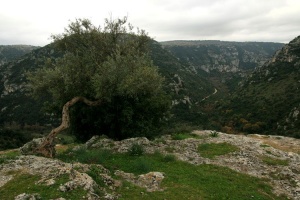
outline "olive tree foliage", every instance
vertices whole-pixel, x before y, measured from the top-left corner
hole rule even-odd
[[[63,57],[59,58],[48,58],[43,67],[36,71],[27,74],[32,95],[36,97],[51,96],[49,104],[57,108],[63,108],[62,119],[62,124],[51,132],[42,145],[38,148],[38,152],[50,157],[54,156],[53,143],[53,139],[60,131],[69,127],[70,123],[69,108],[78,102],[82,102],[87,105],[92,106],[103,106],[108,107],[112,104],[116,104],[116,99],[121,99],[118,103],[118,107],[122,107],[125,110],[130,110],[131,114],[126,116],[131,124],[130,128],[134,122],[132,119],[143,119],[140,114],[144,112],[141,108],[145,109],[153,103],[159,114],[153,115],[156,119],[148,116],[148,120],[146,124],[150,125],[152,122],[161,120],[169,107],[168,100],[162,89],[164,78],[158,73],[158,69],[153,64],[148,54],[148,45],[151,40],[143,30],[134,30],[133,26],[127,22],[127,18],[114,20],[110,19],[106,19],[103,27],[96,27],[88,19],[79,19],[69,24],[64,33],[52,36],[56,50],[62,51]],[[103,109],[97,113],[93,112],[93,117],[95,121],[100,119],[105,121],[105,117],[99,115],[107,115],[112,113],[105,113]],[[78,106],[72,114],[80,113]],[[70,120],[79,123],[80,122],[75,115],[75,120]],[[123,104],[131,105],[130,109],[126,108]],[[80,104],[79,108],[88,110]],[[135,106],[139,104],[137,112]],[[46,153],[43,153],[44,149],[48,149]],[[135,113],[140,117],[134,117]],[[150,111],[145,113],[151,115]],[[109,123],[113,123],[112,119]],[[105,110],[108,112],[112,110]]]
[[[129,23],[127,27],[127,18],[112,21],[106,18],[104,28],[94,27],[88,19],[79,19],[71,23],[63,34],[52,36],[56,47],[64,53],[64,57],[54,60],[49,58],[43,68],[34,72],[30,73],[28,77],[33,95],[38,97],[47,93],[52,96],[52,100],[61,106],[68,100],[76,96],[83,96],[92,100],[99,99],[106,101],[110,101],[112,96],[135,96],[141,93],[154,94],[161,90],[163,79],[159,74],[156,67],[152,64],[151,60],[148,56],[148,43],[151,41],[144,31],[133,32],[133,28]]]

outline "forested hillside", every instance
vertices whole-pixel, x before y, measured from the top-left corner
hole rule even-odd
[[[0,45],[0,67],[4,64],[8,62],[12,61],[30,52],[35,49],[39,48],[39,47],[27,45]]]
[[[300,37],[298,36],[274,55],[272,58],[261,67],[257,68],[248,78],[244,80],[240,87],[233,93],[232,97],[221,103],[219,108],[221,112],[223,127],[228,130],[234,129],[238,131],[242,131],[250,133],[265,132],[269,134],[290,135],[288,136],[300,137],[299,127],[300,128],[299,114],[300,112],[300,95],[299,91],[300,85]]]
[[[44,102],[37,102],[27,95],[26,84],[27,84],[26,79],[25,72],[36,69],[45,62],[45,58],[54,57],[58,56],[51,45],[44,46],[46,47],[36,49],[17,59],[7,63],[3,65],[0,69],[0,112],[1,110],[0,119],[0,124],[16,124],[19,126],[29,125],[44,124],[51,122],[51,121],[47,120],[51,117],[45,117],[45,112],[40,111],[40,110]]]
[[[168,121],[170,127],[181,124],[226,131],[232,133],[244,132],[249,133],[261,133],[298,136],[299,123],[298,116],[300,108],[298,91],[299,85],[299,36],[275,54],[275,52],[284,45],[280,43],[234,42],[208,41],[175,41],[159,43],[152,40],[150,46],[150,54],[151,58],[161,74],[165,79],[164,89],[171,96],[172,108]],[[47,124],[53,125],[58,124],[61,110],[55,112],[42,108],[49,108],[49,105],[45,107],[44,102],[34,100],[26,94],[26,72],[36,70],[43,65],[48,58],[56,59],[62,56],[53,44],[32,51],[21,58],[9,63],[4,64],[0,70],[0,90],[1,94],[0,109],[0,124],[5,125],[14,125],[18,127],[42,127]]]

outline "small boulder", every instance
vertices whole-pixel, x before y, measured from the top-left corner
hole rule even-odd
[[[160,187],[161,183],[164,178],[164,176],[162,172],[148,172],[150,173],[139,175],[137,178],[134,174],[130,173],[126,173],[122,171],[118,170],[115,173],[115,175],[120,176],[126,180],[136,185],[147,189],[148,192],[158,191],[162,191],[162,189]]]
[[[31,155],[35,154],[34,151],[39,145],[43,142],[44,138],[36,138],[31,141],[23,145],[20,149],[20,153],[23,155]]]
[[[141,186],[146,188],[148,192],[156,191],[160,191],[160,185],[164,177],[163,173],[159,172],[150,172],[146,174],[139,175],[137,181],[136,180],[137,185]]]
[[[15,197],[15,200],[40,200],[41,198],[39,194],[29,194],[23,193]]]

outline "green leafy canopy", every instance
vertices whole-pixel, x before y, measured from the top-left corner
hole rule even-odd
[[[126,101],[134,99],[140,105],[147,102],[149,106],[153,102],[145,100],[158,96],[165,95],[162,88],[164,78],[159,74],[156,66],[154,66],[148,54],[148,46],[151,40],[143,30],[134,31],[133,26],[127,22],[127,17],[118,20],[106,19],[103,28],[94,26],[88,19],[78,19],[74,22],[70,23],[63,34],[52,36],[56,50],[61,51],[63,56],[59,58],[47,58],[44,66],[38,70],[27,74],[32,95],[36,97],[51,96],[51,104],[58,108],[74,97],[79,96],[83,96],[92,100],[102,100],[106,103],[113,102],[115,98],[120,98],[124,100],[123,106],[126,111]],[[156,116],[162,118],[169,106],[165,105],[169,98],[160,98],[157,109],[162,109],[161,116]],[[135,110],[132,105],[130,110],[133,110],[130,118],[133,118]],[[134,121],[129,120],[132,124]],[[147,109],[147,104],[144,108]],[[149,121],[156,121],[152,119]]]
[[[28,76],[33,95],[37,96],[44,95],[46,92],[52,96],[54,101],[62,103],[75,96],[84,96],[93,99],[103,99],[109,101],[112,96],[117,95],[127,95],[134,96],[141,93],[155,93],[159,91],[163,82],[163,78],[158,73],[157,69],[152,63],[148,55],[147,47],[150,39],[144,31],[133,32],[133,28],[130,24],[126,27],[127,19],[110,20],[106,19],[103,30],[92,25],[90,21],[86,19],[80,19],[70,24],[63,34],[52,36],[57,47],[65,55],[61,58],[52,59],[48,58],[43,68],[34,72],[29,73]]]

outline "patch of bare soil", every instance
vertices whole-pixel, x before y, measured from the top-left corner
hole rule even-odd
[[[271,136],[254,134],[253,135],[249,135],[249,137],[254,138],[261,140],[264,144],[271,146],[274,148],[287,152],[293,152],[299,154],[300,154],[300,140],[298,140],[294,138],[278,136]]]

